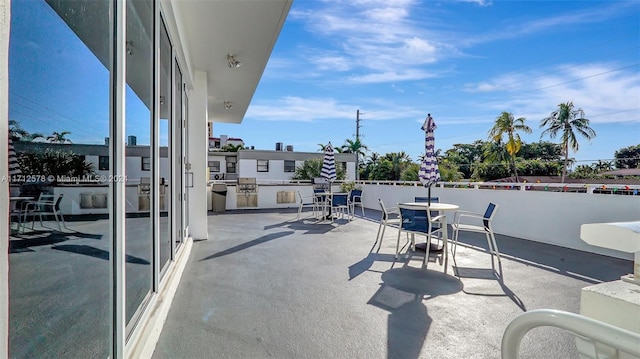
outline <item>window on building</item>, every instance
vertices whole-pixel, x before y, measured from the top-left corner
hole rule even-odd
[[[208,161],[208,165],[210,172],[220,172],[220,161]]]
[[[98,167],[99,170],[109,170],[109,157],[107,156],[99,156]]]
[[[257,160],[257,172],[269,172],[269,160]]]
[[[295,161],[293,160],[285,160],[284,163],[284,172],[295,172]]]
[[[236,173],[236,162],[231,162],[227,161],[226,164],[226,172],[229,173]]]
[[[141,157],[141,170],[144,171],[150,171],[151,167],[151,158],[149,157]]]

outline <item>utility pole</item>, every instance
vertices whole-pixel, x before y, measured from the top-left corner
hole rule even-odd
[[[359,142],[359,130],[361,126],[360,125],[360,115],[361,113],[359,109],[357,109],[356,118],[356,142]],[[356,174],[356,180],[359,180],[359,155],[357,151],[356,153],[356,159],[355,166],[356,171],[355,176]]]

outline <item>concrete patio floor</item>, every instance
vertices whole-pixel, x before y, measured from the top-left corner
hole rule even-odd
[[[440,262],[432,253],[427,269],[421,268],[424,253],[412,253],[394,260],[397,230],[388,229],[379,252],[374,245],[380,212],[367,209],[367,218],[360,217],[350,222],[315,224],[309,219],[296,221],[294,210],[256,210],[232,211],[209,215],[209,240],[195,242],[153,357],[164,358],[499,358],[502,334],[508,323],[523,311],[541,308],[558,309],[578,313],[581,288],[605,281],[612,281],[632,271],[632,262],[499,235],[497,240],[502,256],[503,280],[493,273],[484,235],[462,233],[455,263],[450,256],[446,275]],[[572,335],[553,328],[536,328],[523,339],[521,358],[578,358]]]

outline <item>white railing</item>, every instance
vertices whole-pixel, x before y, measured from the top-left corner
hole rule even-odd
[[[539,309],[523,313],[514,319],[506,328],[502,340],[501,351],[502,359],[518,359],[521,340],[531,329],[542,326],[551,326],[564,329],[578,335],[592,344],[590,352],[581,351],[582,358],[632,358],[628,356],[622,356],[620,352],[629,354],[640,359],[640,335],[632,332],[597,320],[573,313],[549,309]],[[612,348],[596,346],[596,343],[602,343]]]

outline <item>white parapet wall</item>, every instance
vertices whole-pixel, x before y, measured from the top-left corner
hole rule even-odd
[[[494,231],[499,234],[585,251],[631,260],[632,254],[590,245],[580,239],[581,224],[592,223],[634,221],[640,220],[640,195],[628,195],[600,194],[589,191],[585,193],[563,192],[550,186],[549,190],[530,190],[528,185],[517,185],[513,188],[497,186],[484,186],[476,184],[464,184],[454,188],[448,183],[446,188],[440,184],[431,189],[431,197],[438,197],[440,202],[458,204],[461,210],[484,212],[489,202],[498,204],[499,208],[494,221]],[[298,191],[305,197],[313,196],[313,189],[310,183],[257,183],[255,206],[237,202],[240,197],[248,194],[238,192],[235,181],[227,181],[226,210],[246,209],[297,208],[299,203]],[[394,206],[399,202],[412,202],[415,196],[427,196],[427,189],[414,183],[381,182],[377,183],[362,183],[364,208],[379,210],[378,197],[388,206]],[[65,198],[61,205],[62,213],[75,215],[109,213],[103,204],[108,188],[104,186],[55,187],[54,194],[65,193]],[[145,212],[145,194],[140,194],[136,185],[128,185],[126,190],[127,212]],[[211,186],[208,187],[207,202],[211,204]],[[92,207],[82,206],[83,199],[88,202],[90,197]],[[333,192],[340,191],[339,183],[332,186]]]

